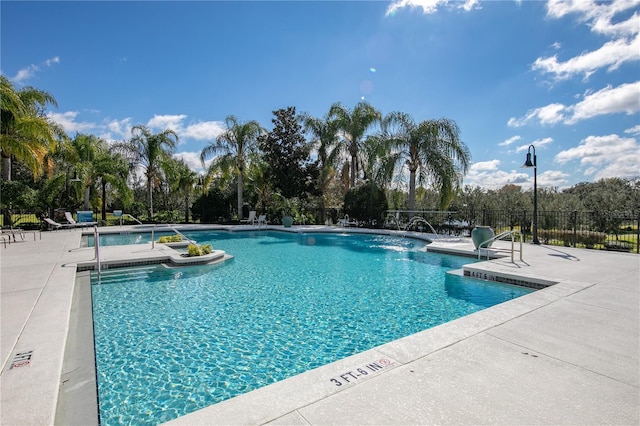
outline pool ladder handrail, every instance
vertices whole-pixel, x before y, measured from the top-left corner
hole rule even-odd
[[[489,259],[489,250],[498,251],[509,251],[511,258],[511,262],[514,263],[514,252],[519,252],[519,260],[523,262],[523,240],[522,233],[512,230],[508,230],[502,232],[487,240],[478,245],[478,260],[480,260],[482,255],[482,249],[484,249],[488,261]],[[500,240],[508,236],[512,237],[511,238],[511,249],[491,248],[485,246],[497,240]],[[519,249],[515,249],[515,242],[514,238],[516,235],[516,233],[519,238]]]
[[[97,225],[94,225],[94,241],[95,253],[95,257],[97,264],[97,268],[98,274],[100,277],[101,273],[101,263],[99,247],[99,233]]]
[[[418,216],[415,216],[410,219],[406,226],[406,229],[409,230],[412,226],[420,224],[426,224],[430,230],[431,230],[434,235],[436,240],[440,240],[440,237],[434,228],[427,220],[422,217]]]
[[[197,245],[197,242],[187,237],[179,231],[174,227],[171,227],[171,228],[175,233],[179,235],[190,243],[190,244]]]
[[[120,226],[122,226],[122,218],[126,216],[130,217],[132,219],[136,222],[141,225],[143,225],[143,223],[139,220],[130,214],[126,213],[123,213],[120,217]]]

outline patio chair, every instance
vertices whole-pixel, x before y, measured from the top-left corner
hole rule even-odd
[[[258,226],[261,226],[263,223],[266,227],[267,223],[266,218],[266,215],[262,214],[264,215],[259,215],[257,222]]]
[[[83,221],[79,222],[75,221],[75,220],[70,212],[65,212],[65,217],[69,225],[78,226],[92,226],[97,224],[97,222],[87,221],[88,222]]]
[[[63,229],[67,229],[76,227],[76,225],[70,224],[62,224],[55,221],[50,218],[46,217],[43,220],[48,224],[49,229],[55,229],[57,230],[62,228]]]
[[[254,225],[257,219],[256,218],[256,211],[250,211],[249,213],[249,217],[246,219],[244,219],[240,220],[240,223],[245,223],[249,224]]]
[[[11,239],[9,235],[5,235],[3,232],[1,235],[0,233],[0,238],[1,238],[5,248],[7,247],[7,242],[11,243]]]
[[[15,235],[19,235],[23,241],[25,237],[24,231],[20,228],[7,228],[1,230],[3,237],[7,236],[9,239],[10,243],[12,236],[15,243],[17,240]]]

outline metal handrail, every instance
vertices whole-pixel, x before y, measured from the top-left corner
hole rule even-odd
[[[171,227],[171,231],[172,230],[177,234],[179,235],[190,243],[196,245],[197,245],[197,242],[193,240],[190,239],[180,232],[174,227]]]
[[[122,218],[126,216],[130,217],[132,219],[136,222],[141,225],[143,225],[143,223],[139,220],[130,214],[125,213],[120,216],[120,226],[122,226]]]
[[[435,236],[438,241],[440,237],[432,225],[425,219],[419,216],[414,216],[413,219],[412,217],[406,226],[407,230],[411,228],[411,226],[422,223],[426,224],[430,229]]]
[[[98,230],[97,225],[94,225],[94,240],[95,254],[95,258],[97,262],[97,268],[98,274],[100,277],[101,271],[101,264],[99,246],[99,234]]]
[[[522,233],[517,231],[509,230],[501,233],[483,242],[478,245],[478,260],[482,259],[481,258],[482,252],[481,248],[485,248],[485,252],[487,256],[487,260],[489,260],[489,248],[487,244],[503,238],[507,236],[511,236],[511,247],[510,251],[511,255],[511,262],[514,263],[514,252],[517,251],[519,252],[519,257],[520,261],[523,261],[523,242]],[[519,250],[515,249],[514,244],[515,244],[514,237],[517,234],[519,237]],[[495,248],[492,250],[496,251],[505,250],[503,249]]]

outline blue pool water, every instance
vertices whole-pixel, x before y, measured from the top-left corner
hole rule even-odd
[[[208,243],[233,255],[234,259],[219,265],[181,268],[159,266],[111,270],[98,281],[94,276],[92,290],[101,424],[158,424],[221,401],[348,356],[529,293],[529,289],[476,280],[445,273],[473,261],[472,259],[425,252],[425,244],[417,240],[374,235],[292,234],[276,232],[197,232],[185,234],[202,244]]]

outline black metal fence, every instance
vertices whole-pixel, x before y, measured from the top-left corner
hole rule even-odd
[[[538,211],[538,239],[543,244],[610,250],[640,253],[640,212],[606,211]],[[491,226],[497,234],[507,230],[516,230],[522,233],[526,241],[531,241],[533,236],[533,211],[521,210],[412,211],[402,210],[388,210],[385,214],[383,223],[385,227],[395,229],[406,229],[410,226],[419,231],[456,235],[468,235],[474,226]],[[4,209],[0,213],[0,221],[3,228],[12,227],[27,229],[38,229],[42,227],[42,221],[38,214],[23,212],[9,212]],[[422,221],[412,221],[416,216],[425,220],[427,224]],[[54,217],[59,221],[64,222],[64,217]]]
[[[640,212],[606,211],[538,211],[538,240],[544,244],[600,249],[640,253]],[[433,211],[410,211],[390,210],[385,213],[385,227],[405,229],[414,222],[417,230],[431,231],[418,221],[411,221],[412,218],[419,217],[425,219],[436,232],[450,234],[468,234],[474,226],[491,226],[496,233],[508,230],[516,230],[522,233],[526,241],[531,241],[533,237],[533,212],[525,210]]]

